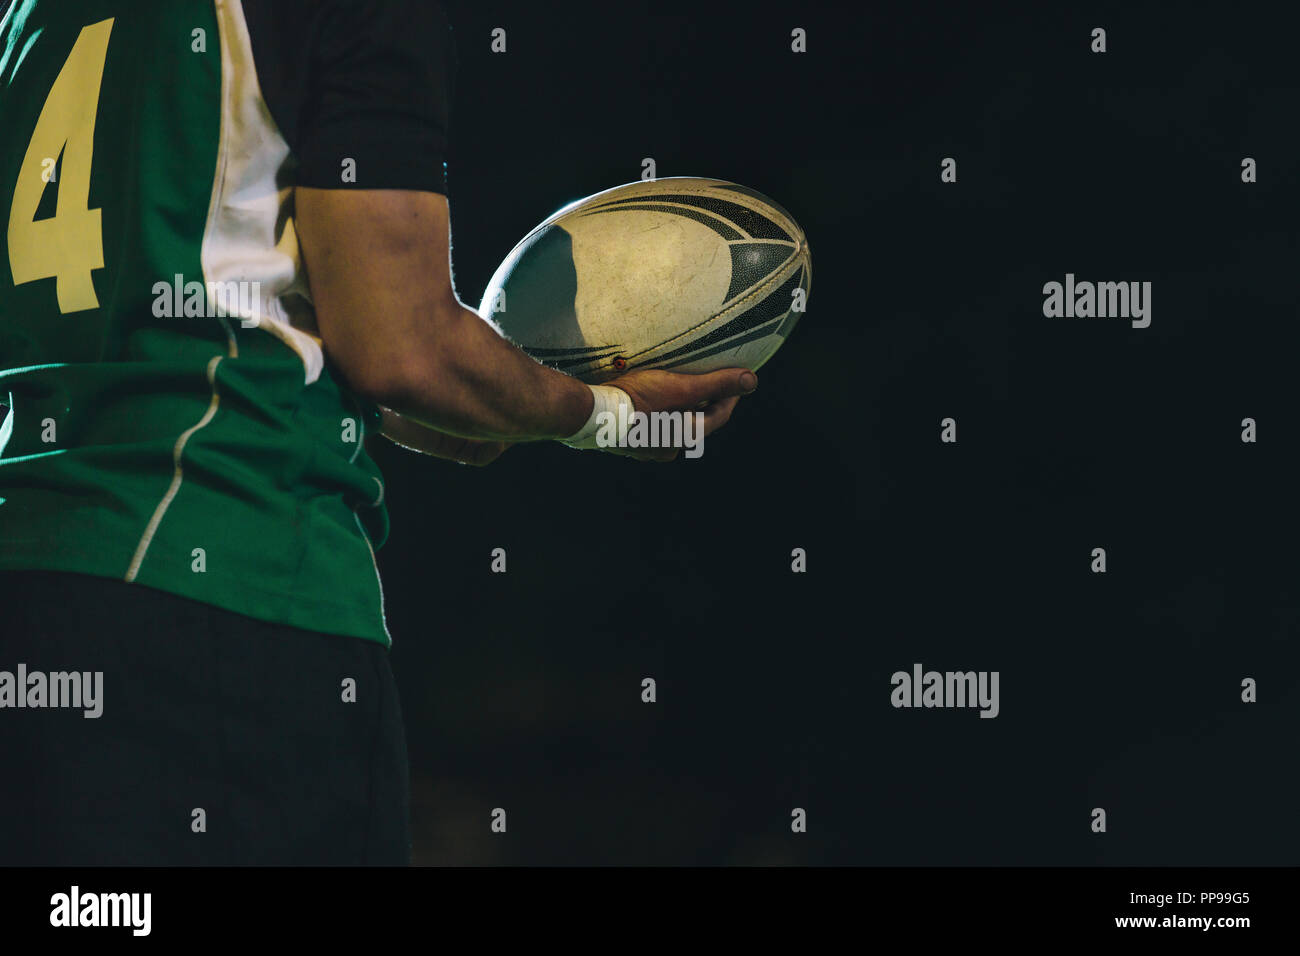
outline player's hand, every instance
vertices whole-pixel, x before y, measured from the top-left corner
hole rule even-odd
[[[441,432],[381,407],[383,419],[382,433],[398,445],[432,456],[476,466],[485,466],[498,458],[512,443],[508,442],[472,439]]]
[[[685,374],[653,369],[635,371],[605,383],[623,390],[631,399],[634,410],[647,413],[661,411],[703,412],[704,436],[726,425],[741,396],[752,393],[757,388],[757,378],[754,372],[741,368],[731,368],[700,374]],[[620,449],[619,453],[643,460],[667,461],[676,458],[681,448],[639,448],[635,449]]]

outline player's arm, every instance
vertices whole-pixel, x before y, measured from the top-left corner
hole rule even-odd
[[[456,299],[450,275],[448,204],[443,194],[412,190],[336,190],[298,187],[295,194],[296,224],[325,350],[355,392],[415,422],[466,438],[511,441],[565,438],[586,425],[595,405],[591,389],[577,380],[537,363]],[[706,434],[726,422],[738,396],[754,388],[753,374],[736,368],[701,376],[639,371],[610,383],[624,390],[639,411],[705,409]]]
[[[576,380],[546,368],[509,343],[455,297],[450,280],[447,199],[438,193],[408,190],[333,190],[298,188],[295,195],[296,223],[324,347],[353,390],[381,405],[445,431],[466,437],[510,440],[560,438],[578,431],[594,404],[589,388]]]

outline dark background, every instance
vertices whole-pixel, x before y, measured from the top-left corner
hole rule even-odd
[[[840,6],[451,3],[460,59],[449,169],[457,289],[471,306],[513,243],[563,203],[640,177],[642,158],[654,157],[659,176],[714,176],[758,188],[794,213],[811,241],[814,281],[807,314],[702,459],[655,466],[555,445],[517,447],[483,470],[379,448],[394,528],[380,556],[412,761],[416,862],[444,864],[1250,864],[1298,862],[1297,731],[1295,420],[1298,93],[1292,25],[1247,4],[1151,11],[1070,3],[1019,16],[955,4]],[[1001,714],[891,708],[889,675],[918,661],[931,670],[1000,670]],[[1152,281],[1152,321],[1044,318],[1042,285],[1070,273],[1088,281]],[[943,417],[957,419],[959,444],[939,443]],[[1108,53],[1089,52],[1094,26],[1108,30]],[[1258,444],[1239,441],[1245,416],[1259,421]],[[508,833],[489,832],[492,808],[507,809]],[[790,832],[791,808],[807,809],[808,833]],[[1244,156],[1258,160],[1258,184],[1240,182]],[[941,184],[939,162],[957,159],[958,183]],[[1092,548],[1107,549],[1108,573],[1090,573]],[[1259,703],[1242,704],[1240,681],[1258,680]],[[1108,833],[1091,833],[1091,808],[1107,809]],[[808,30],[808,53],[789,51],[794,26]],[[494,547],[507,549],[508,573],[489,573]],[[490,53],[490,30],[507,29],[507,53]],[[808,550],[807,574],[790,572],[793,547]],[[639,700],[645,676],[658,681],[658,703]]]

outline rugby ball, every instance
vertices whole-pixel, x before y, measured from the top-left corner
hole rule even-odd
[[[682,177],[638,182],[609,189],[564,207],[532,230],[510,253],[495,272],[481,302],[478,313],[537,360],[594,385],[641,367],[696,373],[731,367],[759,368],[779,349],[805,308],[811,283],[808,241],[789,213],[756,191],[726,181]]]

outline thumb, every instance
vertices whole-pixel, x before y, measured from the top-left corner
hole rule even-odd
[[[754,391],[757,386],[757,378],[754,372],[741,368],[731,368],[694,376],[694,403],[716,402],[732,397],[746,395]]]

